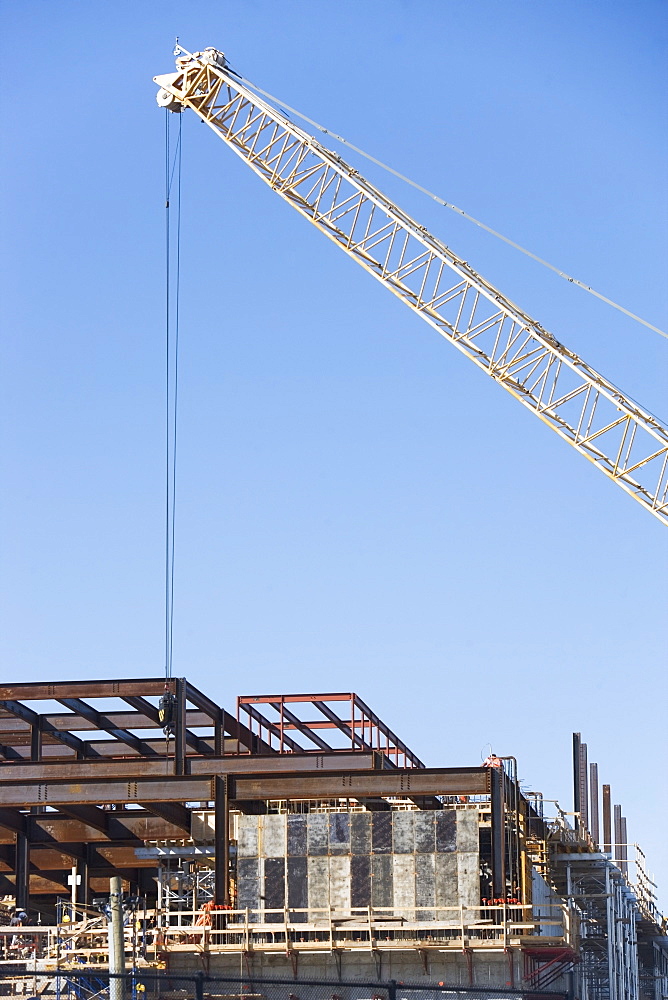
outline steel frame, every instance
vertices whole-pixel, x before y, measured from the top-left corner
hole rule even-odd
[[[286,755],[285,738],[277,751],[273,730],[256,732],[181,677],[166,682],[151,678],[0,685],[0,892],[15,894],[19,906],[28,906],[30,890],[50,896],[68,892],[67,877],[75,867],[83,885],[75,893],[80,904],[115,870],[140,887],[156,864],[135,854],[148,842],[190,839],[194,803],[213,803],[217,869],[216,901],[227,901],[228,814],[231,800],[240,808],[255,808],[262,800],[348,797],[385,805],[382,795],[430,797],[438,789],[440,794],[484,792],[489,775],[479,769],[424,769],[416,755],[355,695],[326,694],[310,696],[327,710],[318,723],[299,722],[299,732],[308,746]],[[336,715],[336,724],[350,735],[351,747],[337,750],[321,737],[317,728],[334,727],[332,703],[350,704],[351,718]],[[174,697],[175,713],[169,740],[162,734],[157,701],[167,690]],[[298,703],[304,696],[278,696],[279,703]],[[53,711],[49,702],[68,711]]]
[[[161,89],[158,102],[172,110],[191,109],[280,196],[419,315],[440,334],[663,523],[668,523],[668,430],[653,416],[577,356],[424,228],[406,214],[334,152],[328,150],[230,72],[223,55],[212,48],[192,55],[181,48],[176,73],[153,77]]]
[[[321,736],[323,731],[342,733],[349,751],[376,752],[385,756],[388,764],[393,766],[423,768],[424,764],[355,693],[242,696],[237,697],[237,719],[246,714],[248,720],[247,725],[250,731],[257,731],[259,736],[280,753],[302,753],[306,750],[320,749],[329,752],[338,752],[333,740],[328,741]],[[316,710],[309,715],[319,714],[319,719],[302,720],[295,711],[299,704]],[[271,720],[257,706],[270,707],[278,718]],[[292,738],[292,734],[306,736],[307,748]]]

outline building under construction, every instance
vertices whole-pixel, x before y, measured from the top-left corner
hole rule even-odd
[[[0,943],[5,974],[107,966],[109,949],[106,907],[111,876],[121,876],[126,897],[125,949],[127,966],[236,975],[333,979],[392,979],[531,990],[562,989],[583,1000],[660,1000],[668,994],[668,938],[639,849],[627,843],[625,820],[605,784],[599,794],[597,764],[587,762],[586,746],[574,735],[574,804],[568,812],[519,787],[515,759],[490,756],[481,767],[427,767],[357,695],[348,693],[240,697],[232,715],[184,679],[8,684],[0,687],[0,898],[5,898]]]

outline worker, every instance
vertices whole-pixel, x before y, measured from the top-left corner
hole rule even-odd
[[[487,767],[502,768],[503,764],[502,759],[493,753],[490,753],[487,758],[483,761],[482,767]]]

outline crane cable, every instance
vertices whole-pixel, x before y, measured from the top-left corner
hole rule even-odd
[[[181,201],[182,129],[182,117],[178,115],[179,123],[177,140],[172,160],[169,123],[171,116],[166,110],[165,139],[165,209],[166,217],[165,248],[166,280],[165,285],[166,341],[165,448],[165,680],[172,678],[173,654],[175,513],[178,397],[180,274]],[[174,238],[171,231],[170,207],[171,193],[176,178],[176,224]],[[174,276],[172,274],[172,238],[175,244]],[[172,284],[174,288],[174,301],[172,306]]]
[[[458,214],[493,236],[504,242],[555,273],[570,283],[574,284],[627,316],[668,340],[668,334],[656,326],[597,291],[587,284],[570,275],[506,236],[493,229],[455,205],[446,201],[431,191],[355,145],[264,90],[247,79],[228,65],[227,69],[245,85],[280,106],[288,118],[287,111],[298,117],[322,133],[340,142],[358,154],[427,196],[443,207],[447,208]]]

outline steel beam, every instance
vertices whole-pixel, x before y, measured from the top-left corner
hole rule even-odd
[[[27,909],[29,904],[30,853],[30,844],[26,833],[17,833],[15,851],[15,863],[14,867],[15,877],[15,897],[17,909]]]
[[[167,803],[145,802],[141,802],[142,807],[156,816],[175,826],[179,827],[190,835],[191,829],[191,811],[183,806],[176,802]]]
[[[186,729],[185,721],[186,711],[186,691],[187,685],[185,679],[178,678],[175,685],[176,713],[174,732],[174,773],[181,776],[186,773],[185,765],[186,747],[185,731]]]
[[[260,754],[271,754],[275,752],[270,745],[251,732],[248,728],[222,708],[218,706],[205,695],[186,681],[186,695],[187,701],[194,705],[209,716],[209,718],[223,726],[224,730],[245,747],[250,752]]]
[[[492,870],[493,892],[494,897],[498,899],[506,897],[506,874],[505,865],[506,861],[505,834],[506,817],[505,812],[504,781],[505,776],[503,770],[497,767],[488,768],[491,785],[492,841]]]
[[[44,733],[48,733],[57,740],[72,749],[82,757],[97,756],[97,752],[92,749],[89,745],[69,732],[60,732],[48,724],[45,719],[28,707],[23,705],[18,699],[0,701],[0,707],[6,711],[27,723],[32,727],[36,726]],[[31,739],[31,751],[32,749],[32,737]]]
[[[338,774],[294,774],[289,776],[269,775],[253,777],[234,777],[235,790],[232,797],[238,801],[277,799],[360,798],[405,797],[459,794],[472,795],[488,795],[490,779],[489,769],[481,768],[451,769],[429,769],[410,768],[361,773],[353,772]]]
[[[129,731],[114,726],[110,719],[80,699],[59,698],[59,702],[74,713],[86,719],[96,726],[97,730],[107,732],[119,741],[126,744],[142,755],[152,756],[157,753],[152,747]]]
[[[250,776],[236,776],[234,798],[241,801],[283,798],[292,799],[321,798],[357,798],[394,796],[405,797],[458,794],[476,795],[489,793],[490,769],[481,768],[451,769],[411,769],[368,772],[270,774]],[[104,803],[148,803],[206,801],[214,799],[213,777],[165,777],[158,779],[101,782],[93,776],[76,783],[50,782],[2,785],[2,792],[4,804],[26,807],[34,805],[73,806]]]
[[[294,729],[298,730],[322,750],[326,752],[331,752],[332,748],[327,742],[315,733],[282,703],[276,702],[271,702],[271,707],[285,719]]]
[[[45,804],[80,809],[84,806],[104,804],[177,802],[209,800],[213,798],[211,778],[193,778],[171,777],[171,779],[118,782],[100,782],[95,779],[74,784],[49,782],[24,785],[5,785],[2,789],[3,802],[7,805],[31,806]],[[102,823],[107,814],[100,810],[98,820],[88,809],[85,821],[93,825]],[[78,818],[84,818],[82,813]]]
[[[274,754],[270,756],[250,755],[213,757],[186,757],[186,773],[192,776],[213,776],[220,773],[239,774],[257,774],[268,773],[287,774],[297,771],[337,771],[378,769],[383,760],[382,755],[358,752],[330,752],[326,754],[312,751],[299,756],[298,762],[293,755]],[[137,757],[112,760],[100,758],[87,762],[53,761],[37,765],[17,762],[2,768],[0,775],[0,788],[7,782],[18,783],[67,780],[72,781],[100,780],[105,777],[130,779],[173,776],[173,764],[165,757],[146,759]]]
[[[245,710],[250,717],[259,723],[260,727],[270,732],[278,739],[281,744],[285,744],[292,752],[303,755],[306,751],[290,737],[280,731],[279,727],[270,721],[252,705],[248,704],[244,706]]]
[[[223,777],[216,777],[214,783],[215,855],[215,881],[214,902],[218,905],[228,905],[230,901],[229,888],[229,805],[227,779]]]
[[[158,709],[149,702],[140,697],[128,697],[123,700],[136,709],[156,726],[161,728]],[[202,754],[214,754],[214,749],[204,739],[196,735],[186,728],[185,733],[185,743],[196,752]],[[185,725],[208,726],[216,726],[205,714],[199,712],[185,711]],[[190,721],[195,714],[201,717],[201,721]]]
[[[67,681],[46,683],[42,682],[5,684],[0,685],[0,700],[11,699],[22,701],[36,700],[45,701],[71,697],[78,698],[122,698],[126,695],[160,696],[164,689],[164,680],[150,678],[142,680],[127,679],[92,681]]]

